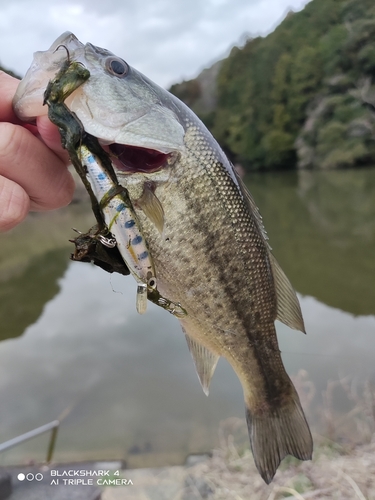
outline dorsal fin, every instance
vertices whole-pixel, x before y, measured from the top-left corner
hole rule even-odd
[[[262,218],[251,194],[238,174],[235,171],[241,193],[251,212],[254,216],[255,221],[262,236],[267,246],[275,284],[275,288],[277,299],[277,319],[288,326],[293,329],[299,330],[305,333],[305,328],[299,302],[295,292],[290,282],[271,252],[271,248],[268,242],[268,236],[263,224]]]
[[[163,208],[152,187],[145,183],[143,193],[141,197],[136,201],[136,205],[140,207],[147,217],[151,220],[161,234],[163,232],[164,224],[164,212]]]
[[[271,248],[268,242],[268,237],[267,233],[263,224],[262,216],[261,216],[258,208],[251,194],[246,186],[238,174],[235,169],[233,169],[235,173],[241,193],[245,201],[254,217],[255,221],[260,232],[268,248],[271,250]]]
[[[269,256],[274,277],[277,300],[277,317],[276,319],[293,329],[299,330],[305,333],[305,327],[299,302],[295,292],[290,282],[273,255],[269,251]]]
[[[213,353],[199,343],[192,339],[184,330],[188,346],[194,362],[197,374],[203,389],[204,393],[208,396],[209,392],[209,385],[214,372],[218,361],[220,356]]]

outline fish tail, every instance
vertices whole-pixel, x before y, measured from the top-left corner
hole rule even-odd
[[[251,447],[254,458],[255,464],[260,474],[268,485],[272,480],[282,459],[289,454],[301,460],[310,460],[312,457],[313,446],[311,433],[305,417],[297,394],[295,394],[288,405],[272,408],[257,414],[251,411],[250,405],[246,404],[246,416]]]

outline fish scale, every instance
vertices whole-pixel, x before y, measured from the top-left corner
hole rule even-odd
[[[248,282],[259,282],[259,277],[266,264],[257,269],[262,263],[261,259],[252,258],[251,270],[241,268],[245,267],[245,262],[235,260],[236,254],[245,252],[244,244],[249,243],[252,247],[252,256],[257,246],[265,252],[261,239],[249,214],[243,211],[243,202],[233,182],[217,162],[217,173],[215,173],[215,165],[209,156],[207,162],[211,174],[210,178],[202,177],[205,182],[200,182],[194,179],[194,197],[187,196],[190,191],[179,181],[179,192],[176,196],[177,204],[185,196],[188,214],[195,207],[193,220],[181,219],[178,231],[175,220],[170,223],[174,234],[168,234],[168,218],[166,218],[165,234],[169,239],[164,246],[145,217],[141,222],[154,260],[160,288],[166,283],[169,288],[161,288],[162,291],[176,301],[182,300],[189,316],[193,315],[199,323],[206,323],[208,317],[215,315],[215,330],[220,327],[220,319],[225,323],[222,329],[228,329],[229,318],[232,312],[232,295],[240,290],[240,300],[237,293],[235,303],[236,309],[235,320],[237,325],[239,315],[244,323],[254,323],[255,310],[248,312],[249,292]],[[276,307],[270,311],[266,304],[272,301],[274,294],[271,283],[266,287],[261,283],[257,297],[263,320],[267,316],[274,321],[276,314]],[[176,279],[172,280],[172,276],[178,274],[183,277],[185,287],[195,291],[193,304],[181,294],[182,286]],[[219,192],[223,203],[216,212],[208,214],[203,208]],[[164,200],[161,187],[155,191],[165,209],[166,214],[178,212],[178,207],[168,205],[170,198]],[[220,315],[217,311],[217,300],[213,299],[216,291],[222,288],[225,283],[224,296],[226,301],[222,300],[221,305],[222,311]],[[202,267],[211,271],[203,276],[197,276],[195,262],[203,259],[209,260]],[[178,247],[178,253],[165,260],[165,252],[169,251],[170,241],[176,241],[175,247]],[[243,213],[239,217],[238,224],[228,224],[228,219],[232,213]],[[185,234],[200,234],[200,238],[195,236],[193,242],[186,241]],[[201,313],[195,309],[197,300],[206,306]],[[238,234],[244,242],[240,245],[232,245]],[[179,263],[184,260],[192,265],[173,266],[172,261]],[[199,289],[199,293],[194,285],[203,281],[205,285]],[[220,347],[226,347],[226,342],[219,339],[218,343]],[[211,225],[216,227],[215,234],[207,230]],[[142,219],[142,211],[138,210],[138,216]],[[207,330],[203,330],[203,337],[207,337]],[[178,166],[184,171],[184,163]],[[263,296],[268,297],[267,301],[261,300]],[[180,176],[176,168],[176,178]],[[211,348],[218,350],[215,344]],[[163,264],[168,261],[168,268]],[[254,240],[259,240],[254,246]],[[230,347],[233,341],[228,341]],[[130,197],[132,193],[129,185]],[[198,213],[200,205],[202,211]],[[207,241],[207,233],[210,237]]]
[[[220,355],[231,364],[242,384],[250,443],[258,471],[267,483],[271,481],[282,459],[289,454],[305,461],[312,456],[312,439],[297,393],[283,366],[274,323],[276,319],[297,330],[304,331],[304,323],[296,294],[272,253],[260,214],[251,195],[210,133],[195,115],[183,103],[113,54],[91,44],[83,45],[72,33],[65,33],[56,40],[49,50],[36,54],[34,63],[21,83],[15,98],[15,112],[24,120],[44,113],[38,104],[39,88],[58,71],[66,54],[59,54],[57,48],[63,45],[71,58],[89,70],[91,77],[76,90],[66,104],[81,122],[86,132],[109,144],[115,143],[115,150],[122,152],[114,166],[118,181],[127,189],[154,264],[160,293],[185,309],[179,319],[203,389],[206,394]],[[138,150],[142,150],[141,161],[136,162]],[[116,61],[115,70],[111,65],[111,61]],[[157,165],[151,162],[158,157]]]

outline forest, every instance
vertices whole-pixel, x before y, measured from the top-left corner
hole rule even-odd
[[[240,164],[247,170],[306,168],[333,169],[374,165],[375,151],[374,131],[375,119],[375,5],[374,0],[313,0],[299,13],[290,12],[279,26],[266,37],[248,38],[243,47],[234,47],[227,58],[202,72],[196,79],[173,85],[169,90],[189,105],[208,127],[234,163]]]

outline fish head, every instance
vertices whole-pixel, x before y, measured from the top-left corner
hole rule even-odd
[[[72,93],[65,102],[69,109],[75,113],[81,122],[86,132],[98,138],[102,145],[106,146],[116,158],[115,165],[123,175],[141,171],[150,173],[159,170],[167,164],[169,159],[183,152],[185,148],[184,142],[185,130],[173,97],[113,53],[90,43],[83,44],[71,32],[66,32],[57,39],[48,50],[36,52],[32,63],[24,78],[20,83],[13,101],[15,113],[24,121],[33,121],[38,116],[47,114],[48,110],[43,104],[43,95],[49,81],[53,79],[67,59],[81,63],[90,73],[90,78]]]

